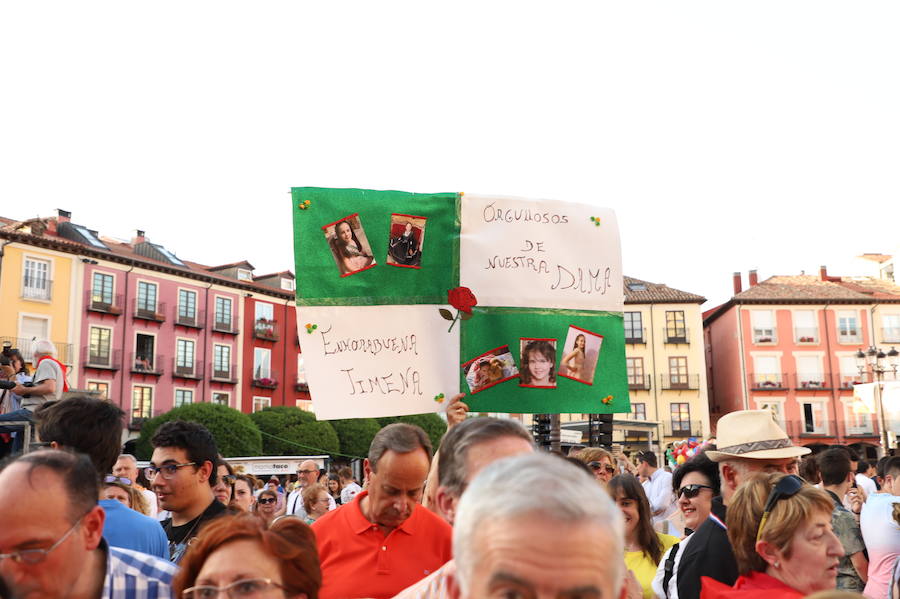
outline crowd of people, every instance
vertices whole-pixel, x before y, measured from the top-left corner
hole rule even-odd
[[[42,448],[4,462],[0,470],[0,597],[136,598],[303,597],[308,599],[381,598],[702,598],[900,597],[900,457],[886,457],[871,466],[844,445],[815,454],[793,444],[768,411],[737,411],[719,419],[716,443],[670,472],[647,450],[630,459],[618,449],[586,448],[566,457],[536,450],[531,434],[515,420],[468,416],[459,396],[447,414],[450,426],[435,453],[424,430],[402,422],[386,426],[373,439],[358,482],[348,467],[327,475],[312,459],[299,463],[294,483],[274,477],[267,481],[236,470],[219,455],[214,437],[200,424],[175,420],[162,424],[153,435],[150,465],[140,470],[134,456],[121,453],[122,411],[113,404],[91,397],[44,402],[32,414]]]

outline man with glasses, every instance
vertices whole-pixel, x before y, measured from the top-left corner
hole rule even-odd
[[[191,541],[197,536],[205,523],[221,515],[226,511],[226,507],[215,499],[211,485],[215,485],[217,452],[216,444],[210,432],[198,423],[177,420],[163,423],[151,439],[154,450],[146,474],[152,489],[157,495],[160,507],[170,512],[170,517],[161,522],[168,539],[170,559],[175,563],[179,562]]]
[[[42,450],[4,464],[0,473],[0,575],[14,597],[68,597],[82,599],[160,599],[172,597],[171,581],[176,571],[175,566],[164,560],[130,550],[110,547],[103,539],[104,511],[96,502],[100,491],[94,465],[83,455],[57,450]]]
[[[308,516],[304,507],[302,498],[302,494],[305,489],[313,485],[317,484],[320,474],[317,464],[314,461],[306,460],[299,465],[297,472],[298,481],[296,487],[288,496],[285,506],[285,513],[288,515],[296,515],[305,521]],[[336,509],[336,503],[329,493],[329,500],[328,511]]]
[[[737,489],[751,475],[758,472],[777,472],[788,473],[797,457],[811,453],[808,448],[794,446],[788,436],[775,421],[770,410],[747,410],[728,413],[717,422],[717,450],[707,450],[706,455],[720,466],[721,496],[713,499],[712,512],[693,534],[693,538],[684,551],[676,571],[678,598],[683,599],[696,599],[700,597],[701,576],[706,576],[729,586],[734,584],[738,575],[737,564],[726,531],[726,508]]]

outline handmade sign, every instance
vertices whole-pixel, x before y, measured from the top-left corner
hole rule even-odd
[[[428,194],[350,189],[292,188],[298,329],[310,392],[319,419],[388,416],[438,411],[461,389],[472,411],[523,413],[613,413],[630,411],[624,354],[623,289],[618,229],[613,211],[567,202],[500,197],[481,197],[452,193]]]

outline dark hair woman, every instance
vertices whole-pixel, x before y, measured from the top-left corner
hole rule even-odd
[[[655,596],[651,585],[663,553],[679,541],[676,537],[656,532],[653,527],[650,505],[643,488],[637,478],[630,474],[621,474],[612,478],[607,485],[607,490],[622,512],[625,522],[625,549],[624,560],[627,568],[633,571],[642,588],[644,598],[651,599]]]
[[[341,274],[347,274],[361,270],[373,263],[373,256],[366,254],[362,244],[359,240],[349,220],[342,220],[335,225],[334,234],[329,240],[332,251],[338,261]]]
[[[522,352],[520,375],[520,384],[527,386],[556,386],[555,372],[556,350],[552,344],[544,340],[531,340],[526,345]]]

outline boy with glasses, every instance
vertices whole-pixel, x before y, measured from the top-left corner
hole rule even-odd
[[[196,537],[205,523],[225,513],[226,507],[215,499],[211,486],[215,484],[217,452],[215,441],[209,431],[197,422],[172,421],[162,424],[150,441],[154,448],[150,465],[145,472],[153,490],[157,495],[161,508],[169,511],[170,517],[161,522],[169,542],[169,552],[171,561],[178,563],[192,540]]]

